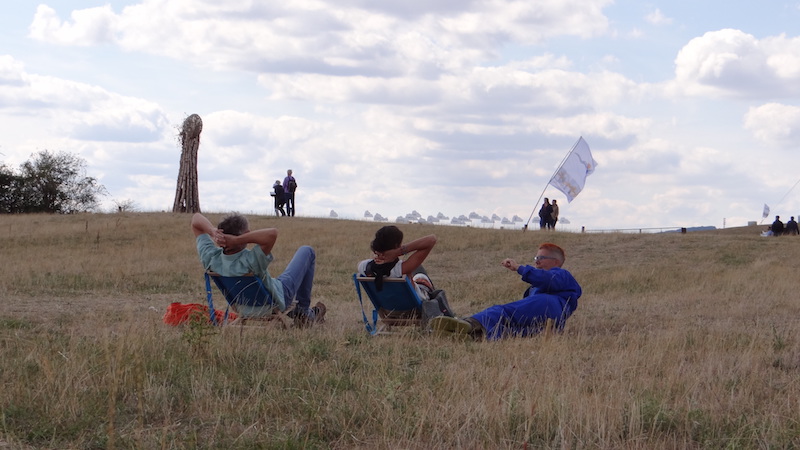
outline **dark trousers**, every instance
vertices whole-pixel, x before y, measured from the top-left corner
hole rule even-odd
[[[279,212],[281,216],[285,216],[287,214],[286,213],[283,208],[283,203],[278,203],[276,200],[275,205],[275,210],[276,216],[277,216]]]
[[[286,212],[288,216],[294,216],[295,214],[295,198],[294,193],[290,193],[286,194]]]

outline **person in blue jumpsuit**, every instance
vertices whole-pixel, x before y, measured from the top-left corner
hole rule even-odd
[[[523,281],[530,284],[522,299],[514,302],[492,306],[471,316],[463,318],[445,317],[437,317],[431,320],[430,327],[437,335],[460,335],[469,336],[476,340],[495,340],[510,337],[522,337],[534,335],[543,331],[547,320],[552,319],[557,330],[562,330],[567,320],[577,308],[582,289],[571,273],[561,267],[565,260],[565,254],[562,248],[554,244],[546,243],[539,246],[533,265],[520,265],[512,259],[506,259],[501,262],[502,266],[521,275]]]

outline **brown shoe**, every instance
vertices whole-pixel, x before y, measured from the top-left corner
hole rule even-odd
[[[318,301],[312,309],[315,313],[314,322],[317,323],[324,323],[325,319],[324,319],[327,309],[324,303]]]
[[[311,314],[300,311],[294,316],[294,323],[295,327],[302,328],[310,327],[315,324],[319,324],[324,322],[324,318],[326,311],[326,307],[322,302],[317,302],[314,307],[310,308],[313,313],[313,319],[309,317]]]

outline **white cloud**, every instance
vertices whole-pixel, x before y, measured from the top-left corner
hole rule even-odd
[[[568,35],[590,37],[605,32],[608,22],[601,10],[610,0],[489,1],[465,3],[448,10],[435,2],[423,5],[411,22],[405,12],[394,8],[376,9],[372,5],[326,1],[308,1],[269,5],[191,0],[149,0],[125,8],[117,15],[108,6],[73,11],[70,21],[62,21],[51,6],[40,5],[31,27],[31,36],[43,41],[68,45],[80,45],[113,41],[124,49],[164,55],[219,69],[237,69],[263,73],[308,73],[389,77],[408,73],[420,78],[434,78],[440,73],[458,70],[493,56],[498,45],[511,40],[533,45],[553,36]]]
[[[672,23],[672,19],[664,15],[658,7],[656,10],[648,14],[645,18],[646,21],[654,25],[667,25]]]
[[[784,35],[760,39],[739,30],[725,29],[706,33],[702,36],[693,39],[681,49],[675,61],[676,67],[676,80],[687,93],[701,95],[730,95],[740,97],[752,97],[763,95],[776,97],[797,96],[800,92],[800,38],[787,39]]]
[[[800,140],[800,107],[793,106],[776,103],[771,103],[751,108],[744,117],[744,126],[748,130],[756,137],[760,140],[767,143],[777,143],[785,145],[790,145],[793,149]]]
[[[19,86],[24,84],[24,65],[9,55],[0,55],[0,89],[9,86]]]
[[[69,22],[61,20],[54,9],[41,3],[37,8],[30,30],[29,36],[38,40],[66,45],[95,45],[110,42],[113,38],[116,17],[109,5],[73,11]]]
[[[113,93],[99,87],[58,78],[27,73],[21,63],[10,57],[0,57],[0,73],[3,80],[10,80],[0,84],[0,115],[4,112],[13,114],[22,107],[38,110],[37,114],[49,117],[60,124],[60,131],[81,140],[136,142],[159,140],[168,122],[164,113],[154,102]]]
[[[94,162],[96,169],[105,170],[104,163],[118,164],[133,147],[132,143],[144,143],[169,142],[172,129],[164,111],[154,103],[143,99],[120,95],[95,86],[54,77],[28,73],[21,62],[9,56],[2,56],[0,62],[0,101],[0,120],[8,124],[3,133],[4,142],[19,142],[3,152],[10,162],[21,162],[31,154],[46,149],[54,151],[71,151]]]

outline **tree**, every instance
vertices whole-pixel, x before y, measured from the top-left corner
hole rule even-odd
[[[17,212],[21,201],[21,189],[23,182],[22,178],[16,174],[4,164],[0,166],[0,213],[10,213]]]
[[[134,200],[130,199],[123,200],[115,200],[114,203],[117,208],[117,212],[131,212],[138,211],[139,207]]]
[[[64,152],[53,154],[45,150],[33,156],[33,159],[22,164],[18,176],[4,166],[0,167],[0,202],[0,212],[11,213],[34,213],[39,212],[68,214],[87,211],[97,208],[99,201],[98,196],[107,195],[106,189],[95,178],[85,176],[85,161],[80,157]]]

